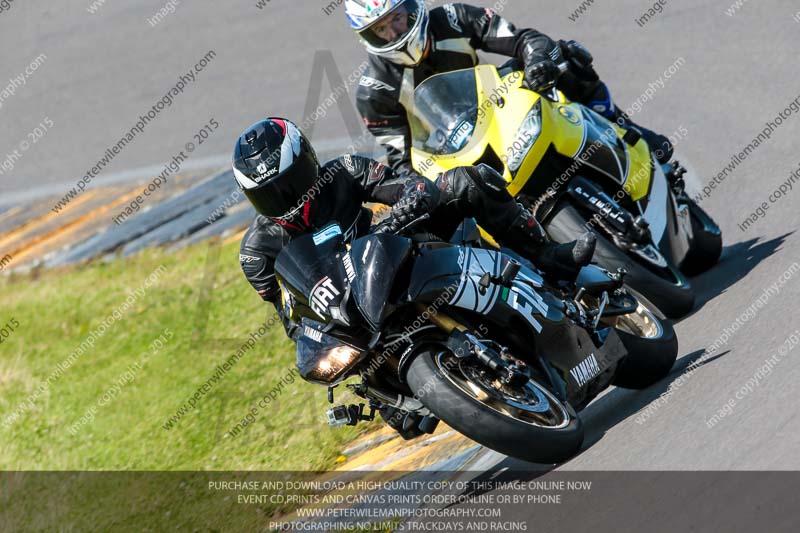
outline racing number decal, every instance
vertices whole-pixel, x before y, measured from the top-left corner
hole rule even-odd
[[[535,318],[534,313],[537,311],[542,315],[546,316],[549,308],[539,294],[526,284],[521,283],[515,280],[510,288],[507,301],[509,305],[520,313],[534,328],[538,332],[542,332],[542,324]]]

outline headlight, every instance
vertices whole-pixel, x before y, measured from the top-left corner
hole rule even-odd
[[[541,99],[531,109],[518,130],[516,137],[513,143],[509,148],[510,156],[508,160],[508,165],[509,169],[513,174],[517,171],[533,146],[541,133],[542,122]]]
[[[331,349],[319,356],[316,367],[312,372],[319,379],[326,382],[332,381],[344,370],[359,360],[360,352],[352,347],[342,345]]]
[[[365,354],[365,350],[361,350],[323,332],[304,325],[304,334],[297,341],[297,366],[302,378],[314,382],[329,385],[334,383],[346,375],[347,371],[360,361]]]

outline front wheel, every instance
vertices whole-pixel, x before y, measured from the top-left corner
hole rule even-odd
[[[693,309],[695,301],[695,293],[690,283],[677,268],[671,265],[662,271],[656,272],[656,267],[648,268],[616,246],[602,234],[593,230],[597,238],[597,244],[593,261],[603,268],[613,272],[622,267],[628,272],[625,278],[626,284],[643,294],[654,303],[668,318],[681,318]],[[564,203],[546,223],[545,227],[551,238],[557,242],[570,242],[588,230],[586,225],[587,221],[572,205]]]
[[[442,346],[441,351],[427,350],[420,353],[409,366],[406,380],[416,397],[439,418],[462,434],[491,449],[516,458],[539,463],[559,463],[571,458],[580,450],[584,435],[583,426],[571,407],[562,403],[544,387],[532,380],[521,386],[508,386],[500,384],[496,378],[488,376],[483,366],[467,359],[460,359]]]

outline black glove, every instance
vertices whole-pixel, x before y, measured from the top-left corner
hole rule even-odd
[[[592,67],[593,61],[593,57],[589,51],[580,43],[571,39],[570,41],[560,41],[559,43],[563,49],[567,50],[566,54],[569,60],[576,66],[578,71],[587,71]]]
[[[394,231],[401,229],[420,217],[430,213],[438,206],[439,200],[439,189],[431,182],[422,178],[422,180],[413,182],[407,185],[402,197],[392,206],[390,227]]]
[[[543,91],[549,89],[555,85],[561,75],[561,71],[554,61],[549,59],[545,59],[532,64],[525,67],[525,80],[530,88],[535,91]]]

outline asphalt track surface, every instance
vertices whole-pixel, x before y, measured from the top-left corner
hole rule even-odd
[[[340,9],[328,17],[316,1],[273,0],[261,11],[254,0],[225,2],[185,2],[153,28],[146,22],[165,4],[160,0],[129,2],[109,0],[94,14],[87,13],[88,0],[55,2],[16,2],[0,14],[0,89],[42,52],[48,59],[0,108],[0,162],[47,116],[55,125],[0,178],[0,202],[17,202],[43,194],[63,194],[210,49],[217,53],[212,63],[95,180],[96,185],[117,180],[148,179],[162,162],[168,162],[213,117],[222,126],[190,156],[196,167],[222,167],[238,132],[264,115],[284,115],[300,123],[308,107],[315,52],[330,53],[344,79],[363,61],[363,51],[347,29]],[[800,326],[796,313],[800,292],[800,271],[784,275],[800,257],[797,233],[799,181],[781,200],[771,204],[768,198],[798,167],[799,113],[793,113],[702,202],[724,229],[725,249],[721,265],[692,281],[699,291],[699,310],[676,326],[680,342],[679,360],[670,377],[646,391],[611,390],[583,411],[588,440],[580,455],[559,468],[565,470],[751,470],[800,468],[800,420],[797,416],[800,349],[787,340]],[[511,0],[501,9],[517,25],[530,25],[559,38],[577,38],[593,52],[596,66],[624,108],[641,99],[650,85],[658,86],[635,120],[668,134],[686,128],[678,147],[705,183],[718,172],[800,94],[797,52],[800,41],[800,24],[793,17],[799,6],[790,0],[746,2],[734,16],[725,15],[729,2],[701,0],[669,0],[663,10],[642,28],[635,22],[653,3],[637,0],[597,1],[575,23],[568,18],[580,2]],[[312,135],[327,152],[348,146],[347,121],[337,108],[318,121]],[[532,466],[484,450],[467,465],[471,470],[528,469]],[[764,201],[770,205],[764,216],[743,232],[737,226]],[[747,311],[769,286],[778,283],[778,290],[747,315]],[[711,356],[703,356],[704,350],[725,335],[726,342]],[[659,80],[682,57],[681,65],[661,87]],[[730,413],[711,424],[711,418],[732,401]],[[703,363],[687,376],[683,371],[696,360]],[[757,372],[774,355],[769,371]],[[321,91],[322,99],[331,91],[326,82]]]

